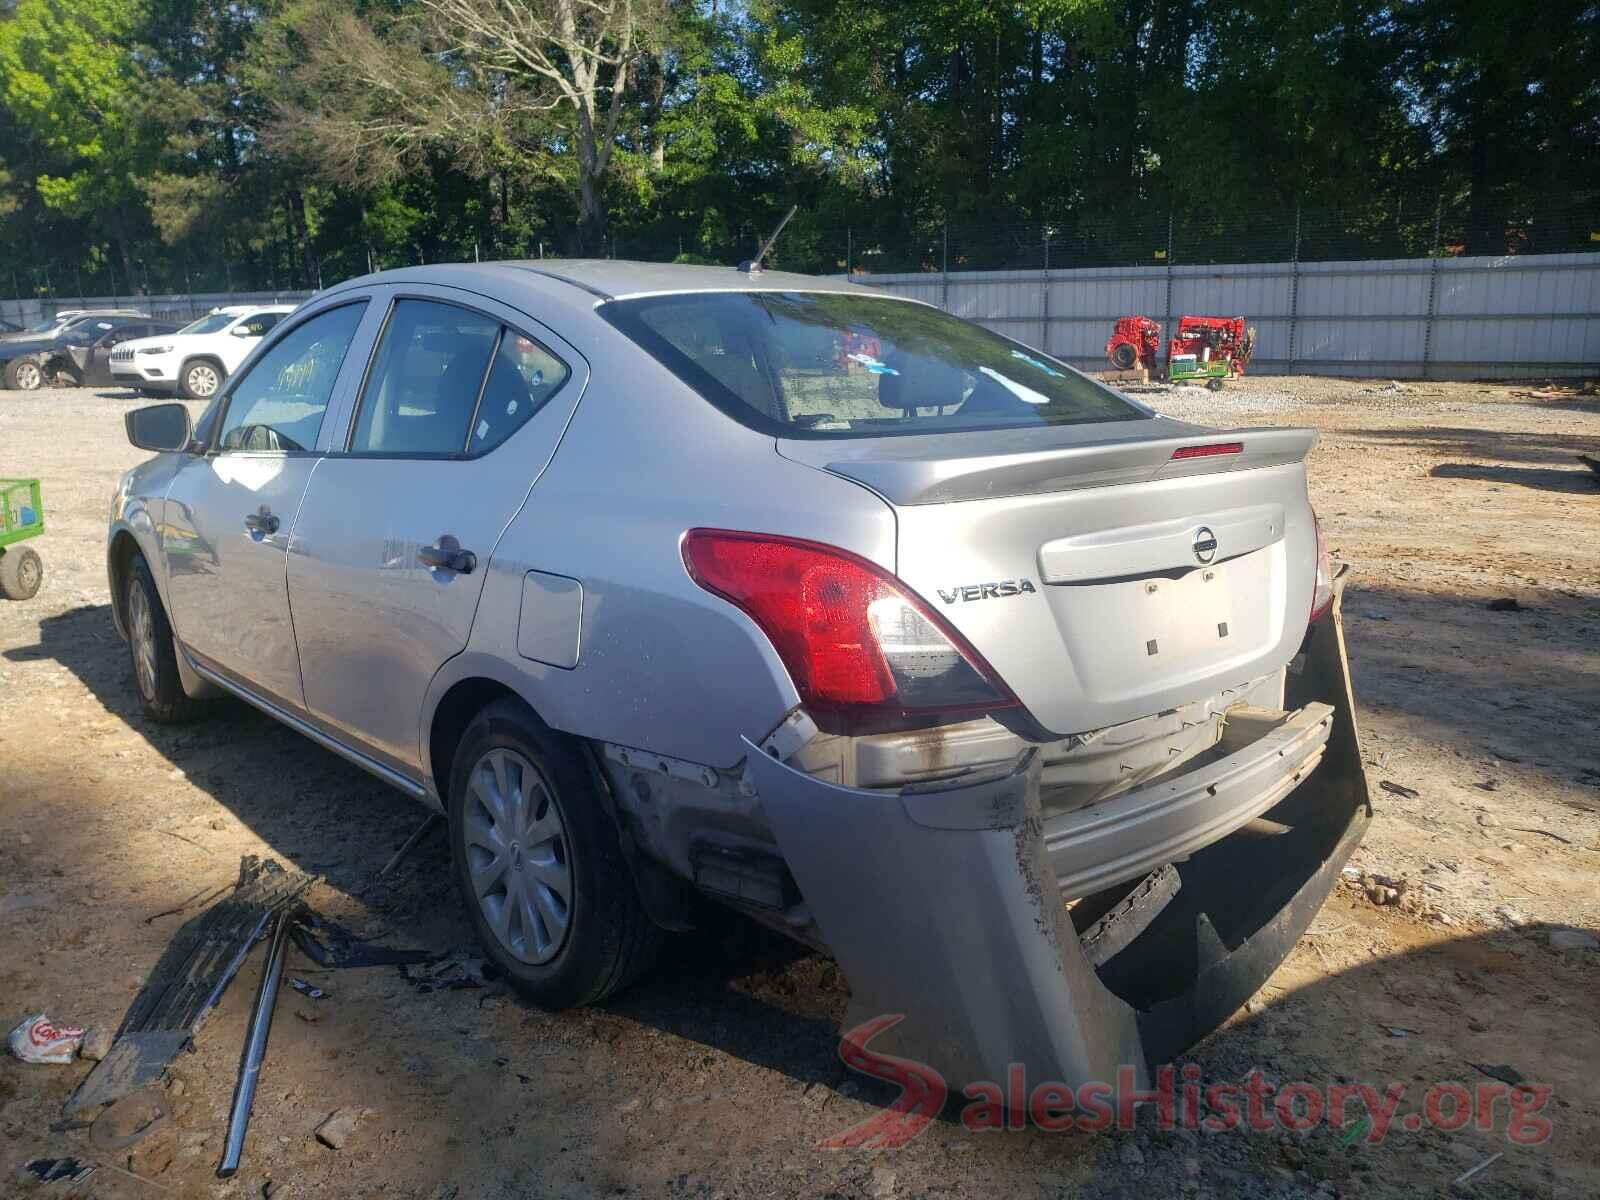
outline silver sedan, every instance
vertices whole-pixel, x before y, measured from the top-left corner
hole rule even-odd
[[[219,691],[242,698],[448,816],[456,879],[484,947],[531,1000],[553,1008],[595,1002],[641,974],[667,931],[687,928],[707,896],[836,956],[852,986],[852,1024],[891,1014],[879,1043],[960,1081],[1002,1078],[1009,1063],[1073,1086],[1131,1068],[1138,1079],[1226,1019],[1288,952],[1361,835],[1367,812],[1332,571],[1306,493],[1307,430],[1214,431],[1164,418],[1051,356],[921,303],[837,281],[740,269],[556,261],[414,268],[357,279],[316,295],[265,337],[193,426],[181,404],[131,412],[129,438],[158,455],[123,477],[111,513],[107,551],[115,614],[146,714],[161,721],[195,717]]]

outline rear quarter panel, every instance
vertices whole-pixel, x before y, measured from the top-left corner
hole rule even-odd
[[[690,527],[718,527],[793,535],[837,545],[893,569],[896,525],[891,507],[862,486],[779,457],[772,438],[746,429],[723,415],[589,311],[539,316],[589,359],[592,376],[556,454],[494,552],[468,649],[441,669],[424,708],[424,738],[435,706],[455,681],[476,676],[498,679],[525,697],[547,723],[566,732],[715,766],[731,766],[742,757],[741,735],[760,741],[798,701],[792,682],[764,634],[737,608],[695,586],[684,568],[679,541]],[[524,658],[517,649],[524,579],[530,570],[564,576],[582,583],[581,632],[577,665],[569,670]]]

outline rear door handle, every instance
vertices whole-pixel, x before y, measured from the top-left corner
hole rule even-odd
[[[263,505],[258,513],[246,515],[244,519],[245,526],[251,533],[267,535],[275,534],[280,529],[280,520]]]
[[[473,552],[461,548],[458,539],[447,534],[439,537],[435,545],[420,547],[417,553],[417,559],[431,570],[445,570],[463,574],[471,574],[476,568],[476,557]]]

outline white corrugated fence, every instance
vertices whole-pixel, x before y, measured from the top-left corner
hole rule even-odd
[[[930,302],[1083,367],[1106,367],[1104,347],[1116,317],[1138,313],[1163,322],[1165,337],[1182,314],[1242,316],[1258,329],[1257,371],[1452,379],[1600,375],[1600,253],[1549,255],[1187,266],[1183,265],[1019,271],[854,275],[857,282]]]

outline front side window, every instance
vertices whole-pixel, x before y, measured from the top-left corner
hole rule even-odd
[[[223,451],[301,451],[313,448],[338,375],[366,306],[365,300],[327,310],[296,326],[262,355],[232,389],[223,418],[218,445]]]
[[[1148,413],[1060,361],[927,305],[852,293],[725,293],[677,294],[602,304],[600,313],[686,383],[742,423],[780,437],[858,437],[1077,424],[1147,418]]]

